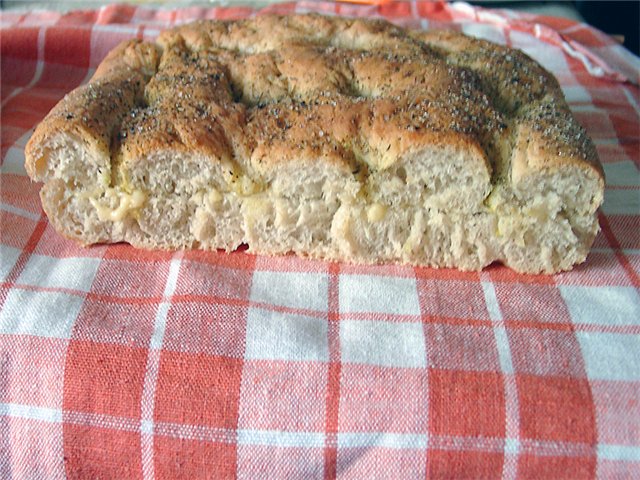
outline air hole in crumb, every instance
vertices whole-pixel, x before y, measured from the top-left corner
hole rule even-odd
[[[396,173],[399,179],[401,179],[403,183],[406,183],[407,174],[405,168],[403,167],[399,167],[401,168],[398,168]]]
[[[243,103],[243,99],[244,93],[241,85],[235,82],[230,82],[231,92],[233,100],[236,103]]]

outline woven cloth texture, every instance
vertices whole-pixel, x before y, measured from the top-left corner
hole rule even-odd
[[[1,13],[2,82],[0,200],[0,479],[276,478],[640,478],[640,95],[638,84],[639,60],[604,34],[582,23],[503,10],[488,10],[461,3],[389,3],[379,6],[300,2],[275,5],[258,12],[246,7],[159,9],[117,5],[67,13],[45,11]],[[198,18],[239,18],[266,12],[311,12],[384,18],[410,28],[451,28],[524,50],[558,77],[572,111],[596,143],[607,177],[606,199],[599,215],[602,230],[587,261],[571,272],[550,276],[519,275],[499,265],[475,273],[400,266],[360,266],[289,257],[270,258],[240,252],[145,252],[123,245],[82,248],[56,234],[41,209],[37,185],[25,175],[23,149],[35,126],[65,93],[88,80],[108,51],[125,38],[154,39],[162,29]]]

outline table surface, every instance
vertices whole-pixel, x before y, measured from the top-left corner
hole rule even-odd
[[[488,10],[461,3],[392,3],[380,7],[302,1],[265,7],[265,12],[317,12],[355,16],[381,16],[411,28],[451,28],[524,50],[557,76],[572,110],[593,139],[607,175],[605,202],[599,214],[601,231],[585,264],[555,276],[519,275],[498,265],[472,273],[401,266],[360,266],[287,257],[270,258],[239,252],[139,252],[123,244],[84,249],[58,236],[41,210],[37,185],[25,175],[23,149],[35,125],[65,93],[87,80],[106,53],[121,40],[133,37],[152,39],[165,27],[197,18],[242,18],[255,12],[248,6],[169,8],[110,6],[66,13],[5,11],[0,18],[2,49],[0,216],[0,478],[412,478],[416,477],[493,478],[636,478],[640,467],[640,95],[638,84],[639,61],[606,35],[572,20],[501,10]]]

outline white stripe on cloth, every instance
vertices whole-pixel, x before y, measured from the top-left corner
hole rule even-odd
[[[0,202],[0,210],[1,210],[23,217],[33,221],[40,221],[40,215],[32,213],[26,210],[6,204]]]
[[[597,449],[597,453],[598,459],[631,461],[636,462],[640,462],[640,447],[638,446],[619,445],[609,444],[598,444]],[[638,467],[640,471],[640,466],[638,466]]]
[[[426,449],[429,444],[429,436],[426,434],[415,434],[383,432],[350,432],[346,433],[338,433],[338,448],[360,448],[377,447],[397,449],[418,449],[416,450]]]
[[[628,87],[626,86],[625,85],[622,89],[630,104],[631,105],[632,105],[635,110],[637,114],[640,114],[640,106],[634,97],[630,92]]]
[[[143,478],[151,479],[155,478],[153,457],[154,445],[154,431],[153,416],[155,404],[155,393],[157,382],[161,349],[166,328],[167,315],[169,310],[171,297],[175,290],[180,269],[182,252],[176,252],[171,262],[164,291],[163,300],[160,304],[156,313],[153,332],[150,342],[141,401],[141,438],[142,458]]]
[[[485,300],[489,315],[494,325],[493,331],[495,336],[500,366],[503,374],[505,391],[505,428],[504,457],[502,479],[515,479],[517,471],[517,461],[520,443],[519,436],[519,411],[517,387],[514,374],[511,351],[507,334],[500,309],[494,285],[487,279],[487,275],[483,273],[481,277]]]

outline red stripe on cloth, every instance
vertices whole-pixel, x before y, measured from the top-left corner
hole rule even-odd
[[[554,281],[552,276],[546,275],[521,274],[510,269],[500,264],[496,263],[484,269],[487,272],[493,282],[500,282],[515,283],[537,285],[552,285]]]
[[[552,331],[561,332],[571,332],[575,331],[588,332],[602,332],[628,334],[640,334],[640,325],[606,325],[582,323],[576,323],[570,324],[551,322],[545,322],[538,320],[513,320],[504,322],[506,327],[512,329],[531,329]]]
[[[285,15],[295,13],[296,5],[294,2],[290,2],[286,3],[277,3],[268,5],[258,11],[258,14],[270,14]]]
[[[8,57],[17,58],[28,60],[37,60],[37,41],[39,29],[34,27],[22,27],[20,28],[7,28],[0,31],[0,53],[2,57],[2,62],[4,63]],[[6,82],[6,75],[13,73],[4,69],[4,64],[3,67],[2,83]]]
[[[407,2],[397,3],[390,2],[386,3],[382,3],[377,5],[377,9],[379,14],[389,20],[393,20],[395,18],[406,18],[412,16],[412,7],[411,2]]]
[[[209,9],[205,15],[205,18],[213,19],[226,20],[234,20],[239,19],[246,18],[252,14],[255,11],[249,7],[235,6],[229,6],[231,7]]]
[[[108,295],[106,294],[100,294],[92,292],[88,292],[86,295],[86,300],[91,300],[111,303],[114,304],[141,305],[140,306],[152,304],[157,304],[162,301],[162,297],[121,297],[115,294]]]
[[[339,289],[340,265],[332,262],[329,266],[328,307],[328,334],[329,356],[326,406],[325,435],[326,433],[324,459],[324,478],[328,480],[337,478],[337,434],[339,430],[339,416],[341,365],[340,356],[340,336]]]
[[[444,1],[426,2],[421,1],[417,3],[417,12],[420,17],[441,22],[450,22],[454,18],[449,6]]]
[[[66,65],[71,65],[81,67],[88,67],[90,58],[90,45],[91,29],[84,27],[79,28],[67,27],[58,27],[48,29],[45,36],[45,43],[44,60],[48,63],[56,63]]]
[[[164,351],[161,354],[156,388],[154,422],[164,422],[212,427],[218,429],[236,430],[238,426],[238,418],[241,380],[243,365],[243,360],[218,356],[180,352]],[[237,470],[237,441],[230,445],[220,445],[218,441],[205,445],[187,445],[205,450],[211,456],[209,460],[214,465],[219,465],[222,477],[227,477]],[[160,472],[171,468],[165,460],[186,454],[178,448],[185,446],[175,441],[171,446],[168,442],[154,443],[154,459]],[[195,451],[196,458],[205,453],[201,451]]]
[[[66,13],[65,13],[57,20],[56,25],[61,26],[78,26],[83,27],[87,25],[95,24],[101,10],[72,10]]]
[[[25,90],[15,97],[10,100],[4,107],[2,113],[3,124],[18,126],[28,131],[32,126],[41,120],[58,102],[64,94],[62,91],[57,94],[36,87]]]
[[[1,93],[3,101],[7,98],[14,87],[26,87],[35,75],[37,64],[35,60],[29,60],[7,57],[2,57],[2,78]]]
[[[212,252],[200,250],[188,250],[190,251],[185,251],[184,260],[188,260],[200,262],[212,265],[222,266],[237,269],[248,270],[253,271],[255,268],[256,257],[255,255],[238,250],[230,253],[216,252]],[[123,246],[122,248],[131,248],[129,247]],[[123,251],[123,255],[128,253]]]

